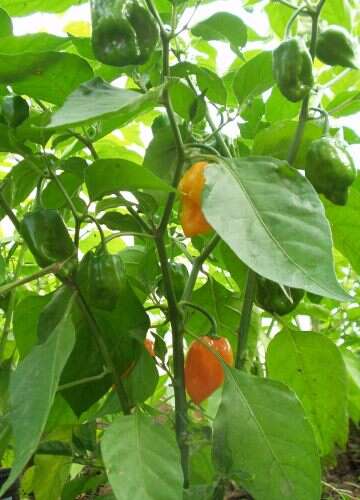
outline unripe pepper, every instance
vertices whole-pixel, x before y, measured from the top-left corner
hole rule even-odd
[[[188,351],[185,362],[185,384],[187,392],[194,403],[199,404],[208,397],[224,383],[224,371],[221,363],[216,356],[211,350],[215,351],[223,358],[224,362],[230,366],[233,364],[233,353],[229,342],[226,338],[203,336],[199,340],[195,340],[191,345]]]
[[[304,290],[292,288],[285,286],[282,287],[286,290],[286,295],[281,286],[277,283],[262,277],[258,276],[256,284],[256,302],[259,307],[272,314],[284,315],[289,313],[296,308],[298,304],[302,299],[304,295]]]
[[[1,106],[1,113],[6,123],[11,127],[17,127],[26,120],[29,116],[29,107],[27,101],[20,96],[16,95],[9,96],[5,96],[2,101]]]
[[[123,263],[120,256],[108,254],[104,249],[97,253],[91,251],[86,254],[81,263],[78,274],[77,279],[79,286],[90,306],[105,310],[111,310],[115,308],[119,298],[127,289],[127,280]]]
[[[309,94],[314,82],[312,70],[312,58],[304,40],[297,38],[292,38],[281,43],[277,49],[273,52],[273,71],[276,82],[281,92],[289,101],[294,102],[302,100],[305,96]]]
[[[172,262],[169,264],[169,268],[173,284],[175,295],[178,301],[182,296],[189,274],[187,269],[185,265],[181,263]],[[164,282],[162,277],[159,284],[158,291],[159,296],[165,296],[164,287]]]
[[[204,170],[208,166],[207,162],[197,162],[190,167],[185,173],[180,182],[179,187],[181,194],[181,202],[182,206],[181,211],[181,223],[185,236],[190,237],[200,234],[206,234],[212,229],[205,217],[202,211],[201,204],[201,198],[205,183]]]
[[[323,137],[311,143],[307,153],[305,169],[305,175],[313,185],[317,192],[323,194],[333,203],[339,205],[345,205],[347,200],[349,186],[355,181],[356,175],[356,169],[354,163],[343,142],[333,137]]]
[[[105,64],[120,67],[130,65],[144,64],[150,57],[155,48],[158,41],[159,35],[157,24],[148,10],[141,1],[135,0],[91,0],[92,30],[92,44],[95,56],[100,61]]]
[[[68,260],[59,273],[59,276],[66,276],[72,273],[75,268],[77,263],[76,254],[76,248],[59,213],[55,210],[47,209],[38,209],[33,212],[26,214],[21,223],[20,232],[39,266],[46,267],[55,263]]]
[[[339,65],[344,67],[357,68],[359,67],[358,48],[355,41],[345,29],[339,26],[333,26],[325,30],[318,35],[316,49],[316,56],[323,62],[331,66]]]

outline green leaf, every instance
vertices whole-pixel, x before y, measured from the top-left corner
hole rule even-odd
[[[287,5],[283,5],[279,3],[269,3],[265,8],[271,27],[276,34],[280,39],[284,38],[286,26],[292,14],[292,12]],[[296,25],[296,20],[293,26]]]
[[[323,207],[314,189],[304,176],[284,162],[267,157],[250,157],[236,160],[223,160],[217,164],[209,165],[205,172],[206,182],[203,203],[203,210],[207,220],[241,260],[256,272],[269,279],[293,287],[307,290],[320,295],[340,300],[348,300],[348,296],[342,289],[336,279],[332,258],[332,243],[329,225],[325,216]]]
[[[16,346],[22,360],[31,350],[38,340],[37,333],[37,327],[39,318],[42,311],[49,302],[52,295],[32,295],[27,297],[26,297],[17,304],[14,311],[13,324],[13,330],[16,342]]]
[[[326,106],[326,111],[330,114],[336,117],[350,116],[359,112],[360,110],[360,92],[357,90],[349,90],[339,93],[337,93],[333,100]]]
[[[33,53],[53,51],[64,47],[70,44],[69,38],[56,36],[48,33],[43,32],[41,33],[37,33],[20,36],[7,36],[2,38],[1,41],[0,54],[14,55],[24,53]]]
[[[352,15],[350,6],[348,0],[327,0],[325,3],[321,13],[321,18],[326,20],[330,24],[340,25],[346,28],[351,32],[352,24]]]
[[[234,91],[239,103],[242,104],[251,97],[261,94],[273,86],[274,80],[272,66],[272,52],[264,51],[257,55],[241,66],[235,77],[233,85]]]
[[[68,95],[83,82],[90,79],[93,74],[91,67],[85,60],[74,54],[55,52],[44,52],[38,53],[30,52],[26,53],[26,57],[22,54],[2,54],[0,51],[0,83],[7,84],[11,84],[14,91],[19,94],[24,94],[36,98],[60,105]]]
[[[337,446],[342,447],[346,444],[348,429],[347,410],[346,375],[344,364],[340,352],[334,343],[324,335],[318,333],[289,330],[283,330],[272,340],[268,348],[266,359],[269,377],[285,384],[295,392],[302,404],[307,417],[312,424],[318,446],[322,456],[329,456],[334,454]]]
[[[205,20],[200,22],[191,29],[192,34],[200,37],[208,41],[212,40],[229,42],[235,49],[240,48],[245,46],[247,41],[247,28],[243,21],[238,17],[226,12],[218,12]]]
[[[91,200],[97,200],[101,198],[105,195],[115,193],[119,191],[131,191],[139,189],[151,189],[169,192],[173,188],[155,175],[149,170],[139,165],[126,160],[108,159],[103,160],[96,160],[86,171],[86,183]]]
[[[157,424],[148,416],[137,413],[133,415],[118,417],[106,431],[101,442],[101,448],[104,461],[110,483],[116,496],[117,500],[127,500],[131,498],[138,498],[142,500],[182,500],[182,476],[179,453],[173,431],[161,424]]]
[[[64,207],[68,202],[58,184],[52,179],[41,193],[41,199],[42,203],[45,208],[55,209],[59,209]],[[67,193],[70,199],[73,199],[76,194],[78,193],[79,189],[83,182],[78,176],[70,172],[66,172],[58,176],[58,180],[62,185]]]
[[[1,497],[19,475],[35,451],[38,445],[53,403],[62,371],[74,345],[75,339],[75,334],[70,312],[73,304],[73,296],[69,297],[62,304],[62,312],[61,319],[49,333],[48,339],[43,344],[36,346],[26,358],[19,364],[10,381],[10,397],[11,413],[10,420],[15,441],[15,458],[9,478],[0,490]]]
[[[62,12],[71,6],[77,4],[77,5],[85,2],[85,0],[56,0],[55,2],[52,0],[0,0],[0,6],[4,8],[11,16],[23,16],[38,12],[50,12],[57,13]]]
[[[112,86],[100,78],[96,78],[84,84],[83,84],[68,97],[62,107],[54,113],[48,127],[55,128],[67,127],[86,123],[89,124],[99,119],[110,118],[115,121],[114,128],[118,128],[139,115],[153,108],[158,102],[164,87],[158,87],[144,94],[132,90],[120,89]]]
[[[252,154],[265,156],[268,155],[285,161],[288,157],[290,147],[294,138],[298,123],[294,121],[284,120],[275,123],[269,127],[259,132],[256,136],[253,145]],[[313,123],[307,123],[304,132],[298,153],[294,164],[294,168],[305,169],[306,156],[308,148],[311,142],[322,136],[322,128]]]
[[[343,207],[336,206],[327,200],[323,199],[327,217],[330,223],[335,246],[349,261],[355,271],[360,275],[360,222],[359,218],[360,202],[360,177],[357,178],[350,189],[347,204]]]
[[[343,349],[341,352],[345,363],[347,373],[348,387],[348,405],[349,413],[350,417],[357,426],[360,422],[360,362],[359,355],[348,350]]]
[[[34,494],[37,500],[49,500],[50,498],[59,499],[63,488],[69,476],[71,466],[71,462],[67,456],[48,456],[36,455],[34,477],[32,485]]]
[[[13,30],[13,26],[12,21],[10,17],[4,9],[0,9],[0,37],[5,37],[9,35],[12,35]]]
[[[159,377],[155,362],[146,349],[142,345],[140,356],[136,363],[135,367],[131,371],[129,375],[124,381],[124,387],[132,404],[136,405],[145,401],[153,394],[157,386]]]
[[[226,367],[225,372],[226,376],[221,403],[214,424],[214,455],[216,463],[221,472],[236,478],[244,488],[258,500],[293,500],[319,500],[321,492],[321,476],[320,463],[312,430],[295,395],[282,384],[270,380],[252,376],[240,371]]]
[[[270,96],[266,103],[266,112],[265,110],[266,119],[270,122],[276,122],[284,120],[293,118],[299,114],[301,103],[294,103],[286,99],[281,93],[278,87],[274,85]]]

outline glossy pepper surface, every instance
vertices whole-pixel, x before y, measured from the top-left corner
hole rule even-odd
[[[359,68],[359,60],[358,47],[355,41],[345,29],[339,26],[333,26],[325,30],[318,35],[316,49],[316,56],[323,62],[328,65],[333,66],[337,65],[345,67],[355,68]]]
[[[272,314],[284,315],[289,313],[296,308],[298,304],[302,299],[304,295],[304,290],[292,288],[285,286],[281,287],[278,283],[272,281],[259,276],[258,275],[256,286],[256,302],[259,307]],[[284,293],[283,287],[287,293]]]
[[[215,351],[223,358],[224,362],[230,366],[233,364],[233,355],[231,347],[227,339],[222,337],[214,337],[204,336],[200,339],[195,341],[191,344],[185,360],[185,384],[187,392],[194,403],[199,404],[208,397],[224,383],[224,371],[221,363],[216,356],[211,350]]]
[[[59,213],[55,210],[47,209],[39,209],[26,215],[21,223],[20,230],[25,241],[39,266],[46,267],[55,263],[65,261],[69,259],[59,273],[60,277],[70,274],[74,269],[77,263],[76,254],[76,248]]]
[[[120,67],[130,65],[144,64],[150,57],[155,48],[158,41],[159,35],[157,24],[150,13],[144,5],[142,1],[134,0],[91,0],[92,30],[92,44],[94,53],[97,59],[105,64]]]
[[[27,101],[20,96],[16,95],[14,96],[5,96],[2,101],[1,106],[1,113],[6,123],[11,127],[16,127],[20,125],[29,117],[29,107]]]
[[[324,194],[333,203],[339,205],[345,205],[347,200],[349,186],[355,181],[356,175],[356,170],[354,162],[346,149],[346,145],[338,139],[330,137],[323,137],[311,143],[307,153],[305,169],[306,176],[313,185],[317,192]]]
[[[201,198],[205,183],[204,170],[208,166],[207,162],[197,162],[190,167],[185,173],[180,182],[179,187],[181,194],[181,223],[185,236],[190,237],[200,234],[206,234],[212,229],[205,217],[202,211],[201,204]]]
[[[298,38],[292,38],[281,43],[273,54],[273,70],[275,79],[281,92],[289,101],[296,102],[302,100],[310,91],[314,83],[312,69],[312,61],[310,53],[304,41]]]
[[[120,256],[111,254],[106,251],[102,250],[97,253],[91,251],[86,254],[81,263],[78,274],[77,280],[82,291],[90,306],[105,310],[113,310],[121,297],[127,291],[127,280],[123,263]]]

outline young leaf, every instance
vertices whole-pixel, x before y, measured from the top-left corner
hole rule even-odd
[[[322,456],[329,456],[335,452],[336,446],[344,447],[347,439],[348,426],[347,411],[346,374],[344,364],[340,352],[334,343],[324,335],[313,332],[303,332],[291,330],[282,330],[271,342],[267,351],[267,364],[269,377],[285,384],[294,391],[302,403],[306,414],[313,427],[318,446]]]
[[[233,86],[235,94],[238,100],[239,104],[243,104],[247,99],[261,94],[270,88],[274,84],[274,80],[272,66],[272,52],[263,51],[259,54],[241,66],[234,80]]]
[[[251,269],[269,279],[296,288],[304,289],[320,295],[340,300],[348,300],[348,296],[342,289],[336,279],[332,258],[332,243],[329,225],[325,217],[323,207],[311,184],[300,174],[286,163],[269,157],[249,157],[210,165],[205,171],[206,185],[203,202],[203,209],[207,220],[230,247]]]
[[[182,488],[182,475],[178,448],[172,431],[163,425],[155,423],[151,417],[137,413],[135,415],[118,417],[106,431],[101,442],[101,448],[104,461],[110,483],[118,500],[127,500],[131,498],[138,498],[142,500],[181,500],[183,495]]]
[[[214,458],[217,466],[224,474],[237,478],[242,486],[258,500],[293,500],[319,500],[321,491],[320,474],[320,462],[312,430],[304,415],[303,409],[294,394],[282,384],[266,379],[255,377],[231,368],[225,367],[226,376],[221,403],[214,424]]]
[[[243,21],[238,17],[228,12],[218,12],[205,20],[200,22],[191,29],[192,34],[200,37],[208,41],[213,40],[229,42],[234,48],[241,48],[245,46],[247,41],[247,28]]]
[[[11,413],[10,420],[15,441],[15,458],[9,478],[0,490],[1,497],[16,479],[35,451],[38,445],[53,403],[62,371],[74,345],[75,339],[75,333],[71,318],[71,310],[73,305],[74,295],[67,295],[62,304],[62,313],[60,321],[53,328],[45,342],[35,347],[27,357],[19,364],[10,381],[10,399]]]

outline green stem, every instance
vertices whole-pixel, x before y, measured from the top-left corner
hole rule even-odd
[[[64,265],[66,261],[64,262],[58,262],[46,267],[35,273],[31,275],[14,281],[0,287],[0,295],[3,295],[18,287],[28,283],[36,280],[46,275],[51,274],[57,274],[61,270]]]
[[[240,323],[239,328],[237,334],[238,340],[236,358],[235,366],[239,369],[243,369],[246,359],[247,355],[247,351],[248,335],[250,326],[252,309],[255,296],[256,286],[256,273],[249,268],[248,271],[247,279],[244,296]]]
[[[173,350],[174,377],[175,415],[175,420],[176,434],[181,456],[181,460],[184,479],[184,488],[188,488],[189,484],[189,473],[188,468],[189,452],[187,430],[187,405],[185,389],[184,359],[183,338],[183,326],[181,314],[178,307],[171,277],[165,245],[162,236],[156,238],[156,242],[164,284],[165,292],[168,303],[169,318],[171,326]]]
[[[53,172],[52,168],[48,162],[48,171],[50,176],[58,187],[61,192],[63,195],[72,213],[75,220],[75,221],[79,221],[79,216],[76,208],[68,193],[57,175]]]
[[[58,386],[57,392],[58,390],[58,392],[66,390],[81,385],[86,384],[103,379],[106,375],[110,374],[111,372],[107,370],[106,370],[101,373],[101,374],[84,378],[83,379],[72,382]]]
[[[21,234],[20,227],[20,222],[13,211],[10,206],[5,199],[1,190],[0,191],[0,205],[3,209],[4,211],[11,221],[18,233]]]
[[[310,99],[310,93],[303,100],[300,113],[298,126],[295,134],[294,139],[290,147],[288,155],[288,161],[291,166],[296,159],[302,140],[306,124],[308,117],[308,111]],[[311,13],[312,19],[312,30],[310,46],[310,53],[313,61],[315,57],[316,47],[318,28],[318,23],[321,10],[326,0],[320,0],[317,6],[315,11]]]
[[[212,328],[210,332],[210,336],[212,337],[216,337],[217,333],[217,324],[215,318],[202,307],[197,304],[195,304],[191,302],[186,301],[182,301],[179,303],[179,307],[181,307],[185,306],[193,309],[198,311],[202,314],[208,319],[211,324]]]
[[[70,284],[74,287],[77,292],[78,300],[80,306],[87,320],[104,361],[108,371],[112,373],[113,378],[117,395],[122,409],[125,415],[129,415],[131,410],[131,406],[120,375],[116,367],[110,352],[103,338],[103,334],[90,308],[78,287],[74,283]]]
[[[4,325],[3,332],[0,343],[0,360],[2,359],[7,340],[9,335],[12,321],[15,304],[16,296],[15,291],[16,290],[12,289],[6,313]],[[17,278],[20,274],[26,249],[26,245],[23,245],[20,250],[20,254],[17,263],[15,271],[15,278]]]

